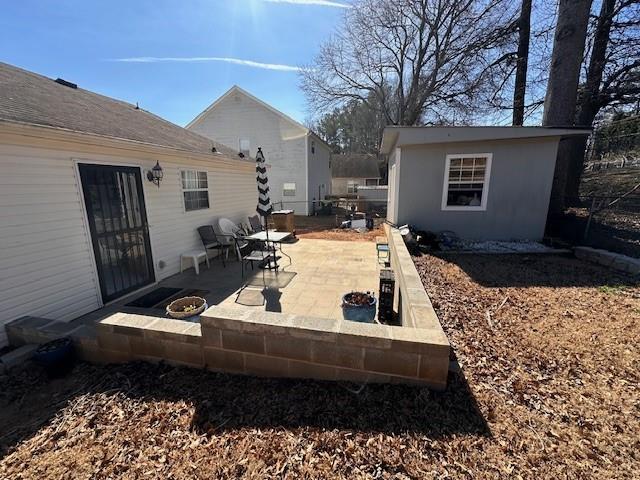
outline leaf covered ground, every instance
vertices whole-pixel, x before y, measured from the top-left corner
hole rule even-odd
[[[140,363],[116,366],[77,365],[65,378],[50,380],[33,365],[0,377],[0,478],[383,478],[406,479],[453,478],[637,478],[640,465],[640,401],[639,389],[640,287],[626,276],[567,257],[543,255],[454,255],[416,257],[416,264],[452,344],[463,374],[452,373],[445,392],[395,385],[356,385],[229,376],[196,370]]]

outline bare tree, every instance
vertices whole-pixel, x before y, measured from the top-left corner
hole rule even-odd
[[[586,64],[584,81],[579,88],[575,124],[582,126],[592,126],[596,117],[601,110],[608,107],[616,107],[634,104],[640,95],[640,30],[640,0],[602,0],[599,13],[594,19],[588,41],[589,51],[589,60]],[[568,169],[565,194],[570,197],[577,197],[584,163],[587,138],[575,138],[568,142]]]
[[[302,72],[302,86],[313,108],[323,111],[352,99],[368,104],[373,97],[380,106],[387,124],[412,125],[427,121],[436,123],[444,119],[451,120],[451,112],[465,114],[470,111],[476,89],[481,86],[483,77],[499,53],[499,44],[504,41],[504,30],[511,22],[504,21],[511,18],[507,1],[500,0],[361,0],[347,12],[344,26],[321,50],[313,65]]]
[[[544,105],[543,126],[569,126],[574,125],[578,87],[580,76],[580,69],[583,59],[591,0],[560,0],[549,77]],[[552,190],[552,196],[550,208],[553,213],[564,210],[564,195],[568,172],[568,160],[571,148],[568,142],[564,141],[559,144]]]
[[[589,14],[591,6],[591,0],[560,0],[550,71],[545,99],[543,119],[543,125],[552,126],[566,126],[573,125],[576,108],[577,91],[580,75],[580,69],[583,59]]]
[[[516,64],[516,69],[513,102],[513,117],[512,124],[515,126],[523,126],[525,109],[525,99],[527,76],[531,22],[531,16],[532,0],[522,0],[521,10],[518,22],[518,46]]]

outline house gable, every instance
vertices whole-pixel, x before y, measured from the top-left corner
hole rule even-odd
[[[229,102],[240,103],[244,100],[254,104],[278,117],[280,121],[284,122],[293,130],[297,130],[305,134],[309,133],[309,129],[285,114],[236,85],[235,85],[217,99],[202,112],[191,121],[186,127],[188,129],[197,130],[198,125],[206,121],[207,117],[214,113],[224,105],[229,105]]]

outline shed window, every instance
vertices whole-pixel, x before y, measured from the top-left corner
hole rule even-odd
[[[184,170],[186,171],[181,171],[181,180],[185,211],[205,209],[209,209],[208,180],[206,171]]]
[[[353,194],[357,193],[358,188],[358,184],[357,181],[351,180],[350,179],[347,183],[347,193],[349,194]]]
[[[442,206],[442,210],[486,210],[492,154],[486,153],[482,154],[463,154],[447,155],[445,173]]]
[[[294,183],[284,183],[283,186],[283,196],[295,196],[296,194],[296,184]]]

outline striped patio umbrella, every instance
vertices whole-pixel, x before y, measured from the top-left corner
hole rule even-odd
[[[259,147],[256,156],[256,169],[257,177],[256,177],[259,196],[258,197],[258,202],[256,210],[260,216],[264,217],[265,229],[268,234],[267,223],[267,217],[272,213],[273,209],[270,199],[266,163],[262,150]]]

